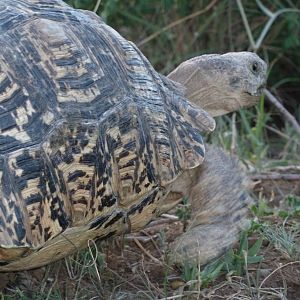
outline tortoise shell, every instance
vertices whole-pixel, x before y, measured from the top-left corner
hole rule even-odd
[[[153,70],[150,64],[133,43],[126,40],[93,13],[72,9],[61,1],[31,0],[5,0],[0,3],[0,271],[28,269],[49,263],[87,245],[89,239],[101,239],[140,228],[156,216],[156,209],[169,193],[169,185],[185,170],[196,167],[203,161],[204,148],[201,136],[203,125],[199,116],[201,109],[191,105],[174,85]]]

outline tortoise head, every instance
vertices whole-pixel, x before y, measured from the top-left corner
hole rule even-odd
[[[192,102],[196,104],[208,112],[212,117],[221,115],[240,109],[238,108],[251,106],[257,103],[266,83],[267,64],[254,53],[248,52],[233,52],[221,55],[215,54],[198,56],[181,63],[175,70],[168,75],[170,79],[183,85],[185,89],[185,96]]]

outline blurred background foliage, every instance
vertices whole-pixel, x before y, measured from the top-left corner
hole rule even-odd
[[[183,0],[159,0],[155,1],[145,0],[65,0],[68,4],[80,9],[96,10],[98,15],[102,17],[108,24],[121,33],[125,38],[135,42],[156,69],[163,74],[167,74],[181,62],[191,57],[207,53],[222,53],[230,51],[243,51],[248,50],[257,52],[269,65],[268,87],[299,122],[300,118],[300,0],[294,0]],[[225,148],[233,150],[245,161],[253,163],[257,166],[264,166],[268,158],[272,158],[282,165],[300,160],[300,136],[286,121],[272,105],[262,97],[261,102],[253,109],[239,111],[234,122],[231,114],[217,119],[218,129],[209,139],[213,142],[221,144]],[[260,41],[258,45],[254,45],[249,34],[253,37],[254,42]],[[238,133],[233,137],[233,125]],[[249,24],[245,26],[245,18]],[[244,11],[244,20],[242,16]]]

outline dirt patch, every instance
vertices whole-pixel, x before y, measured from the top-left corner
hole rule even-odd
[[[9,295],[11,299],[18,299],[26,297],[30,299],[147,299],[197,299],[298,299],[300,294],[300,257],[290,257],[269,241],[264,242],[260,255],[264,256],[263,261],[257,264],[253,264],[247,268],[247,273],[240,277],[230,274],[224,274],[206,288],[201,287],[197,276],[189,280],[184,279],[184,270],[173,265],[168,247],[169,243],[182,233],[184,226],[183,222],[161,217],[144,230],[136,234],[124,237],[119,237],[104,243],[92,245],[92,247],[66,259],[46,267],[30,271],[5,274],[1,274],[0,280],[4,294]],[[299,183],[282,181],[276,181],[276,185],[269,181],[262,181],[256,188],[268,199],[282,199],[281,191],[285,195],[291,192],[300,195]],[[269,216],[262,221],[275,225],[282,224],[283,220],[279,217]],[[299,218],[295,217],[291,222],[299,224]],[[254,235],[250,243],[254,243],[258,236]],[[300,245],[299,236],[296,243]]]

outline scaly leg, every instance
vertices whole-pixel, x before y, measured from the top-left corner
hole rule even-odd
[[[192,217],[192,221],[186,232],[177,238],[173,243],[171,249],[173,249],[176,262],[182,262],[186,259],[191,262],[204,264],[224,253],[233,243],[237,241],[241,230],[246,228],[249,224],[247,217],[249,205],[253,202],[247,191],[250,186],[250,182],[239,165],[237,160],[218,148],[208,145],[204,163],[196,171],[193,186],[189,195],[189,200],[191,204]]]

